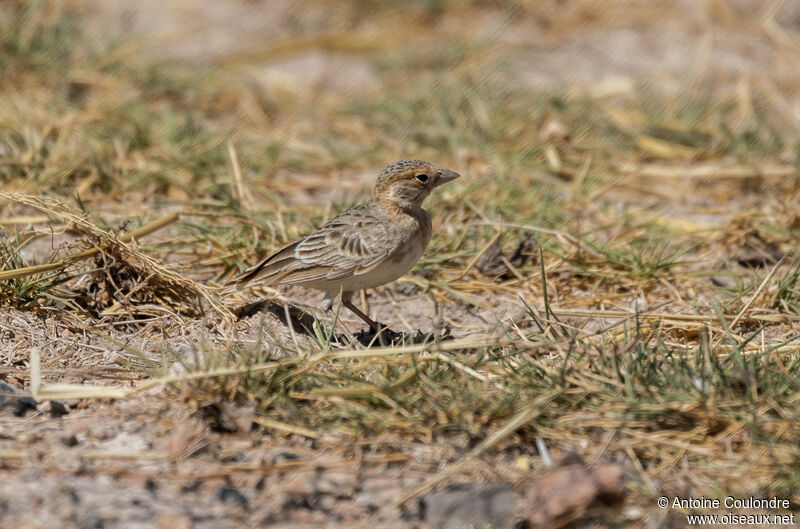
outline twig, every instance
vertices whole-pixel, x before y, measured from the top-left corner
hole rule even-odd
[[[450,465],[420,485],[414,488],[402,496],[398,501],[398,505],[427,492],[456,473],[468,462],[496,445],[501,441],[514,433],[521,427],[531,422],[541,414],[545,406],[561,394],[560,390],[552,394],[543,396],[529,403],[504,425],[458,461]]]
[[[99,253],[99,248],[92,248],[84,251],[66,256],[56,262],[37,265],[10,270],[0,271],[0,280],[7,280],[39,274],[63,268],[69,263],[75,261],[89,258]],[[125,243],[130,241],[134,238],[142,237],[160,229],[178,220],[180,214],[175,212],[143,226],[131,232],[123,234],[118,238],[121,242]]]
[[[559,241],[568,243],[573,246],[591,256],[598,259],[606,258],[596,251],[588,247],[572,236],[561,231],[538,227],[538,226],[493,221],[481,222],[479,221],[470,223],[470,226],[497,226],[520,229],[552,235],[556,237]]]
[[[464,270],[456,277],[451,281],[457,281],[465,277],[466,275],[483,255],[487,252],[496,241],[501,237],[503,233],[501,228],[495,235],[483,248],[483,249],[474,256],[470,261]]]
[[[436,355],[437,358],[447,363],[460,370],[477,379],[490,384],[501,391],[507,391],[507,388],[503,384],[493,380],[486,376],[479,373],[473,369],[454,359],[442,352],[438,352]]]
[[[738,322],[749,308],[775,273],[777,269],[782,263],[786,257],[785,254],[774,266],[761,283],[756,291],[739,313],[730,324],[730,328],[733,329]]]
[[[321,435],[309,429],[277,421],[263,417],[254,417],[253,422],[272,429],[280,431],[294,434],[313,439],[319,439]]]
[[[232,141],[228,141],[227,148],[232,172],[233,182],[232,189],[233,195],[237,200],[243,211],[248,212],[252,211],[254,208],[252,195],[246,187],[243,179],[241,169],[236,151]]]

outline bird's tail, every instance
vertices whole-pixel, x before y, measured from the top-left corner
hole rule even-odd
[[[245,287],[249,283],[257,279],[264,284],[273,284],[279,281],[285,274],[285,266],[294,260],[294,250],[298,243],[294,243],[285,247],[244,271],[239,275],[234,277],[228,282],[235,290],[239,290]]]

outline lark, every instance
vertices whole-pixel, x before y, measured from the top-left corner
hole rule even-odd
[[[353,295],[358,291],[390,283],[408,272],[421,257],[432,236],[431,216],[422,207],[422,203],[435,188],[461,176],[454,171],[438,168],[428,162],[419,160],[402,160],[389,165],[381,171],[369,200],[340,214],[309,235],[281,249],[246,271],[234,280],[239,287],[248,282],[259,280],[268,285],[297,285],[325,292],[321,307],[325,312],[331,309],[336,298],[340,297],[342,305],[360,317],[376,333],[379,325],[352,303]]]

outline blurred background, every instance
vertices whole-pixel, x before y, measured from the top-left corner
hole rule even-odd
[[[538,182],[548,186],[545,161],[557,164],[556,172],[580,169],[585,153],[594,156],[592,175],[602,170],[603,149],[613,144],[613,156],[684,161],[731,156],[734,163],[768,155],[771,162],[796,162],[800,120],[799,75],[800,4],[791,1],[721,0],[664,2],[569,0],[472,2],[440,0],[315,2],[239,0],[212,3],[177,0],[5,2],[0,7],[3,38],[0,176],[29,190],[143,192],[154,184],[175,200],[210,194],[224,199],[229,190],[228,142],[233,140],[248,188],[260,200],[301,189],[301,202],[332,178],[347,193],[370,184],[377,169],[395,159],[412,156],[452,165],[470,175],[505,180],[514,191],[538,172]],[[574,142],[568,153],[563,144],[546,156],[545,141],[560,137]]]

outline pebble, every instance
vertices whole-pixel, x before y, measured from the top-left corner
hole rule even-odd
[[[431,529],[512,529],[515,525],[515,520],[513,515],[514,501],[513,489],[509,485],[500,483],[488,484],[472,483],[429,494],[423,498],[424,512],[425,519]]]

